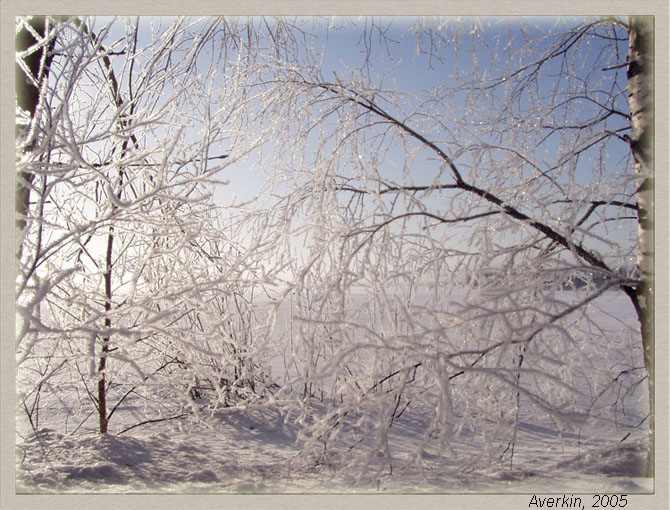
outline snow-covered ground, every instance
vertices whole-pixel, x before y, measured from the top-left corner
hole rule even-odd
[[[559,437],[551,430],[524,423],[522,438],[517,446],[516,464],[511,471],[496,464],[487,469],[463,469],[462,464],[447,457],[425,454],[420,463],[404,464],[403,455],[411,452],[398,452],[393,476],[384,476],[376,483],[362,482],[327,465],[310,465],[298,456],[296,444],[297,430],[283,424],[281,415],[269,409],[246,413],[235,411],[222,412],[204,422],[188,420],[150,425],[120,436],[106,435],[67,436],[51,431],[43,431],[40,440],[32,436],[17,446],[17,493],[145,492],[194,493],[217,492],[250,493],[352,492],[435,493],[520,492],[560,491],[576,493],[595,492],[626,493],[652,492],[652,480],[639,477],[643,471],[646,443],[640,431],[634,431],[622,441],[611,441],[613,429],[600,428],[592,435]],[[412,419],[408,418],[395,429],[395,444],[412,443]],[[468,455],[467,444],[459,444],[460,455]],[[626,430],[616,430],[623,440]]]
[[[16,452],[16,493],[329,493],[481,493],[492,492],[647,493],[653,491],[653,481],[642,477],[646,455],[646,392],[643,384],[625,400],[626,410],[612,407],[610,399],[596,399],[589,420],[572,430],[559,432],[550,421],[531,413],[520,414],[512,463],[486,462],[479,448],[469,442],[467,433],[453,438],[448,452],[440,452],[434,447],[419,448],[426,426],[425,403],[410,406],[394,423],[388,439],[392,454],[389,469],[371,480],[343,468],[336,456],[312,457],[300,453],[304,440],[295,421],[287,419],[284,408],[269,400],[248,409],[223,408],[196,416],[147,424],[120,435],[99,435],[91,431],[66,434],[43,428],[38,436],[23,431],[18,434]],[[618,318],[630,316],[626,303],[617,293],[607,293],[599,299],[599,316],[594,319],[611,326],[616,334]],[[610,353],[606,362],[611,364],[628,355],[625,344],[620,353]],[[133,419],[132,414],[119,412],[117,419]]]

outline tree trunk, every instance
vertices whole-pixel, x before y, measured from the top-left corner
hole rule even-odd
[[[97,402],[99,422],[99,433],[106,434],[108,430],[107,397],[107,379],[106,375],[107,363],[107,357],[109,352],[110,338],[108,332],[102,340],[102,350],[99,361],[98,372],[98,397]],[[107,240],[106,262],[104,275],[105,287],[105,311],[107,315],[105,319],[105,328],[109,331],[112,325],[111,318],[108,316],[112,309],[112,282],[114,228],[110,225]]]
[[[16,105],[28,114],[30,119],[34,120],[39,103],[40,86],[48,77],[49,69],[52,58],[50,51],[53,47],[53,40],[41,49],[23,58],[25,66],[23,70],[16,62],[15,70]],[[15,200],[16,253],[17,258],[21,257],[23,235],[26,227],[30,201],[30,191],[33,179],[33,173],[22,171],[16,178]],[[16,34],[16,49],[17,53],[25,51],[40,41],[28,30],[24,28]],[[30,127],[16,125],[15,137],[25,144],[24,151],[30,151],[35,146],[37,133],[33,133],[31,140],[27,139]],[[30,27],[43,39],[47,33],[48,25],[48,19],[43,16],[35,16],[29,22]],[[28,70],[32,77],[26,75],[24,69]]]
[[[632,133],[630,142],[635,162],[635,169],[639,177],[639,187],[637,193],[638,211],[638,254],[637,261],[638,275],[641,281],[634,294],[635,306],[640,321],[645,363],[648,378],[649,394],[649,446],[646,476],[653,477],[655,460],[654,450],[655,445],[654,324],[654,175],[654,75],[653,62],[654,56],[653,17],[631,17],[629,25],[629,47],[628,80]]]

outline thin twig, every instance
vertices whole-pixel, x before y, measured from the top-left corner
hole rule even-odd
[[[187,412],[171,417],[146,420],[138,423],[124,429],[120,431],[117,435],[120,435],[142,425],[161,422],[173,420],[183,418],[193,413]]]

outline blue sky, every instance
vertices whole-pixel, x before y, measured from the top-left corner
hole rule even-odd
[[[427,92],[437,87],[456,87],[458,83],[452,79],[455,69],[467,72],[476,62],[480,72],[486,71],[488,77],[495,78],[516,64],[506,61],[508,51],[516,50],[525,41],[544,36],[549,28],[561,30],[568,26],[583,23],[582,19],[562,19],[550,17],[525,18],[521,20],[513,18],[486,18],[451,20],[452,26],[458,27],[461,50],[455,53],[448,40],[444,42],[442,62],[428,57],[428,41],[423,41],[423,52],[417,54],[417,42],[413,37],[402,37],[417,19],[410,17],[397,18],[381,18],[374,20],[377,24],[387,27],[386,40],[382,41],[376,34],[367,40],[371,44],[370,67],[365,68],[366,55],[362,37],[370,23],[369,19],[336,18],[330,22],[331,28],[311,31],[318,36],[313,47],[321,49],[324,66],[324,79],[346,78],[356,69],[373,74],[384,74],[383,82],[372,81],[384,88],[394,89],[416,96],[417,103],[425,99]],[[596,149],[586,150],[575,167],[573,179],[582,184],[598,186],[596,172],[620,172],[630,165],[626,161],[628,150],[627,144],[614,139],[607,147],[607,153],[603,156]],[[415,184],[429,184],[435,174],[434,154],[426,151],[424,163],[418,159],[410,175]],[[566,77],[560,58],[543,65],[548,74],[554,73],[554,77],[544,77],[538,84],[550,89]],[[467,50],[472,38],[470,28],[473,22],[479,25],[481,39],[488,47],[484,50],[480,44],[476,54]],[[560,139],[557,135],[541,144],[540,149],[550,166]],[[601,51],[607,41],[600,45],[596,40],[590,44],[588,53],[584,53],[584,69],[589,68],[592,59],[602,58]],[[244,194],[251,194],[254,182],[232,179],[230,191],[239,190]],[[628,222],[629,228],[615,228],[605,234],[615,238],[628,237],[634,229],[634,222]],[[613,130],[626,125],[626,121],[615,116],[608,120],[608,128]],[[457,161],[464,170],[475,163],[467,155]],[[399,170],[390,164],[382,170],[387,176],[398,175]],[[612,71],[601,71],[589,77],[593,83]],[[619,43],[619,51],[624,55],[628,45],[623,41]],[[605,161],[607,166],[599,169],[592,165],[599,160]],[[458,96],[454,96],[454,111],[458,110]],[[618,86],[623,89],[627,85],[623,79]],[[622,55],[611,55],[612,62]],[[390,113],[402,115],[398,109]],[[471,122],[477,122],[477,118],[470,116]],[[622,109],[628,108],[626,103],[620,105]],[[593,113],[585,109],[587,117]],[[625,78],[625,69],[619,76]]]
[[[375,23],[386,28],[386,41],[369,31],[371,18],[340,18],[326,20],[302,19],[306,29],[315,36],[311,43],[323,59],[323,78],[334,80],[336,75],[345,80],[357,69],[372,75],[384,74],[383,81],[372,80],[383,88],[394,89],[416,96],[414,103],[418,104],[426,98],[427,92],[438,87],[457,87],[457,82],[452,79],[455,70],[466,71],[463,75],[467,80],[469,69],[476,63],[480,72],[486,71],[488,77],[496,77],[512,64],[506,60],[506,51],[516,49],[524,41],[540,37],[559,22],[580,23],[579,19],[566,21],[551,17],[516,18],[477,18],[449,19],[452,28],[457,28],[460,50],[456,52],[447,37],[443,43],[442,62],[428,56],[429,44],[425,38],[422,45],[424,52],[417,54],[417,40],[413,37],[403,37],[417,18],[411,17],[389,18],[375,18]],[[262,172],[256,167],[258,161],[253,155],[245,162],[238,162],[225,169],[220,177],[230,181],[229,185],[216,190],[215,197],[220,205],[226,205],[234,194],[241,200],[254,196],[262,181]],[[410,175],[415,184],[430,184],[437,172],[433,154],[427,151],[414,162]],[[589,157],[597,158],[599,154],[587,151],[575,171],[575,178],[585,184],[592,182],[595,169],[589,165]],[[609,145],[606,157],[612,168],[623,168],[620,164],[627,154],[626,144],[614,142]],[[463,96],[453,95],[451,111],[444,111],[446,129],[450,129],[459,119],[449,120],[448,115],[458,114]],[[141,17],[140,46],[148,33],[149,24],[168,24],[170,19]],[[470,31],[473,22],[479,25],[482,43],[476,53],[469,51],[472,35]],[[389,176],[399,177],[400,168],[390,163],[380,170]],[[558,142],[549,140],[541,147],[550,159]],[[367,57],[361,36],[372,34],[367,41],[370,45],[369,67],[363,67]],[[559,60],[544,66],[549,69],[555,66],[556,80],[564,79]],[[468,156],[463,156],[456,162],[465,170],[476,163]],[[107,40],[114,41],[121,37],[123,24],[118,23]],[[393,114],[403,116],[402,112],[392,106],[387,106]],[[475,124],[478,117],[459,113]],[[108,20],[100,17],[95,25],[100,26]],[[598,56],[599,47],[595,43],[592,55]],[[551,88],[555,83],[546,81],[540,84]],[[402,159],[402,153],[397,151],[397,158],[388,159]],[[621,51],[625,51],[625,43],[620,43]],[[612,126],[623,125],[615,122]]]

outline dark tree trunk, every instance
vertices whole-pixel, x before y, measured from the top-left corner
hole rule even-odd
[[[15,67],[16,105],[28,113],[31,120],[35,118],[39,102],[40,86],[48,77],[49,69],[52,58],[51,52],[54,40],[45,45],[41,49],[23,58],[25,68],[32,77],[26,75],[26,71],[16,62]],[[32,173],[23,171],[16,176],[15,202],[15,223],[17,244],[16,255],[20,258],[21,254],[23,233],[26,227],[30,201],[30,191],[34,177]],[[16,36],[16,50],[18,54],[24,52],[37,43],[38,39],[27,29],[22,29]],[[26,139],[27,130],[24,126],[16,125],[15,137],[25,143],[24,150],[29,152],[36,145],[36,132],[33,133],[30,139]],[[29,21],[30,26],[40,38],[44,38],[47,32],[48,20],[43,16],[36,16]]]

